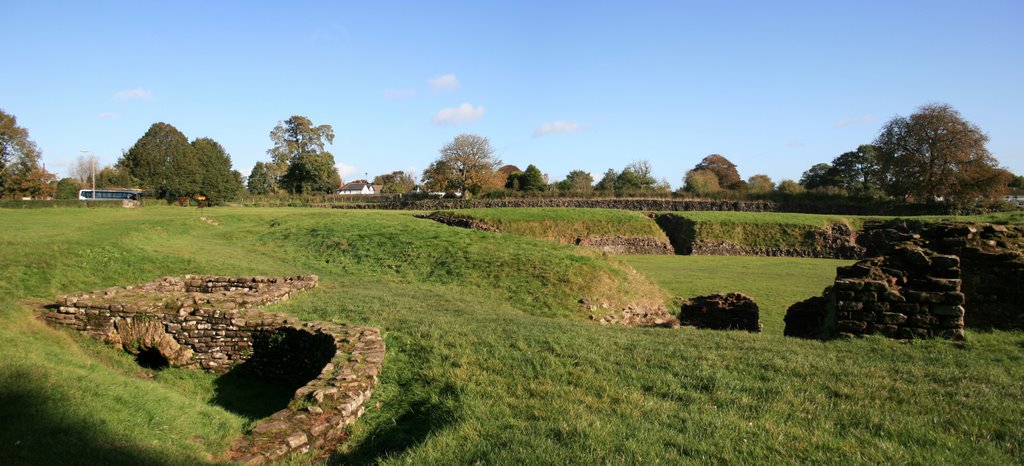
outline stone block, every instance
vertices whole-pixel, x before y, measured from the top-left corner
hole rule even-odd
[[[290,435],[286,438],[285,442],[290,449],[296,449],[304,445],[308,442],[308,438],[306,434],[300,431],[301,432],[296,432]]]
[[[850,320],[846,321],[837,321],[836,326],[837,331],[842,332],[858,334],[864,333],[867,327],[867,323],[861,321],[857,321]]]
[[[896,325],[901,325],[907,322],[908,318],[906,315],[898,313],[885,312],[880,315],[879,322],[883,324]]]
[[[834,283],[834,288],[839,291],[861,291],[864,287],[864,282],[860,280],[842,279],[837,279]]]
[[[837,309],[841,311],[859,311],[863,309],[864,303],[856,301],[837,301]]]
[[[930,308],[932,314],[937,316],[960,317],[964,317],[964,308],[959,305],[937,305]]]

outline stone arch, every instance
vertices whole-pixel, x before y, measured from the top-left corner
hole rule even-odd
[[[177,342],[174,337],[165,331],[163,323],[155,320],[122,318],[113,320],[112,332],[108,336],[107,340],[116,346],[134,355],[138,356],[145,352],[156,352],[166,360],[171,367],[180,367],[189,365],[193,359],[193,351]]]

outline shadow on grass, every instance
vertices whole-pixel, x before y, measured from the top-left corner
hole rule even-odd
[[[458,404],[458,391],[452,384],[445,384],[435,396],[419,398],[412,401],[391,421],[386,420],[377,429],[365,436],[365,440],[346,454],[334,454],[330,459],[329,464],[367,464],[378,463],[387,458],[397,456],[409,449],[421,444],[429,435],[453,424],[457,417],[456,410],[452,407]]]
[[[278,411],[287,407],[295,392],[301,385],[293,386],[256,376],[248,366],[242,364],[214,380],[214,396],[211,402],[231,412],[251,420],[267,417]]]
[[[139,445],[122,443],[117,440],[117,435],[108,433],[101,424],[85,419],[77,419],[71,414],[59,410],[60,400],[47,399],[42,393],[46,393],[46,389],[30,390],[23,388],[0,387],[0,460],[0,464],[18,465],[39,464],[98,464],[111,465],[126,464],[135,465],[140,464],[155,465],[170,464],[166,458],[157,452],[141,449]]]

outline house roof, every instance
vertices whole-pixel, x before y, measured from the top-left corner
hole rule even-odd
[[[364,180],[358,180],[346,184],[340,188],[340,190],[353,191],[361,191],[365,187],[374,187]]]

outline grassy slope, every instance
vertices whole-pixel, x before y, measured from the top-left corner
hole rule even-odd
[[[1024,389],[1024,336],[1017,332],[972,333],[963,349],[940,341],[903,344],[875,338],[824,343],[787,339],[774,334],[608,328],[565,316],[569,310],[509,303],[507,284],[521,283],[532,291],[531,278],[492,279],[441,267],[439,276],[429,273],[430,251],[452,241],[478,249],[446,252],[479,268],[487,264],[477,256],[511,248],[542,248],[543,255],[566,253],[558,246],[445,227],[400,213],[210,209],[220,227],[198,221],[194,210],[147,208],[139,212],[0,211],[0,274],[20,277],[0,286],[0,392],[7,402],[0,406],[0,463],[78,459],[82,462],[204,462],[215,458],[229,440],[222,431],[239,431],[248,420],[207,402],[216,382],[210,377],[164,372],[152,380],[116,352],[38,323],[15,301],[190,272],[234,274],[320,274],[321,287],[275,308],[306,318],[375,325],[384,329],[389,350],[374,405],[352,430],[351,439],[331,461],[567,463],[715,461],[776,462],[954,462],[964,458],[987,463],[1024,462]],[[671,276],[717,275],[723,290],[744,289],[754,278],[777,290],[779,303],[806,298],[806,291],[789,285],[820,280],[824,265],[786,275],[753,276],[743,271],[768,259],[744,258],[753,261],[730,269],[722,263],[675,261],[649,273],[675,291]],[[515,263],[505,273],[543,270],[543,262]],[[481,283],[466,287],[464,277]]]
[[[573,243],[577,237],[623,236],[628,237],[653,237],[667,241],[664,234],[658,226],[642,212],[605,209],[529,208],[481,208],[458,210],[458,214],[471,217],[498,228],[502,231],[525,237],[558,241],[564,243]]]

